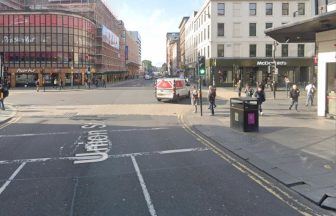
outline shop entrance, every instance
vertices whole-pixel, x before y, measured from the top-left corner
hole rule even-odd
[[[336,63],[329,63],[327,64],[326,83],[326,98],[327,96],[326,105],[326,114],[332,116],[336,117]]]
[[[16,87],[31,87],[35,86],[35,82],[38,78],[38,75],[36,74],[31,74],[33,73],[27,74],[24,73],[20,74],[16,74]]]

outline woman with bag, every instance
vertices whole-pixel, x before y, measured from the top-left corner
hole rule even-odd
[[[191,95],[190,93],[191,97],[191,104],[194,108],[194,113],[197,113],[198,97],[199,97],[198,94],[199,94],[196,86],[194,85],[192,90],[191,91]]]
[[[215,103],[216,93],[216,88],[212,87],[214,86],[209,86],[208,96],[209,104],[209,108],[211,112],[212,117],[214,114],[214,108],[216,107]]]

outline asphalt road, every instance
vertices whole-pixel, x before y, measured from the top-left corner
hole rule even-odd
[[[253,174],[244,171],[241,167],[246,165],[232,164],[225,159],[225,155],[211,149],[202,138],[196,136],[186,129],[177,116],[165,115],[150,115],[100,115],[98,111],[88,115],[78,115],[74,113],[77,106],[114,104],[123,105],[127,110],[127,104],[138,104],[141,111],[143,104],[156,106],[158,102],[154,99],[151,81],[138,80],[120,84],[112,88],[93,90],[65,90],[61,92],[51,90],[37,93],[31,90],[15,90],[9,101],[20,109],[17,116],[10,125],[0,128],[0,215],[12,216],[38,215],[76,215],[80,216],[109,215],[121,216],[126,215],[165,215],[169,216],[186,215],[196,216],[211,215],[277,215],[282,216],[301,215],[304,211],[313,214],[326,213],[251,167]],[[69,106],[69,115],[26,115],[25,108],[31,106],[38,108],[43,105],[52,110],[55,105]],[[270,185],[275,186],[288,195],[287,199],[273,191]],[[265,178],[270,184],[263,184]]]

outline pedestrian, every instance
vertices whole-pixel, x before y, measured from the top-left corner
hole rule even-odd
[[[208,96],[209,104],[209,108],[207,109],[210,109],[212,117],[214,114],[214,109],[216,106],[215,102],[216,94],[216,88],[212,86],[209,86]]]
[[[5,91],[2,85],[0,83],[0,108],[3,110],[5,110],[4,100],[5,98]]]
[[[306,106],[313,106],[314,92],[315,94],[316,89],[315,85],[313,83],[309,83],[305,88],[305,89],[307,93]]]
[[[57,88],[57,79],[55,77],[53,84],[54,84],[54,88]]]
[[[191,97],[191,104],[194,108],[194,113],[197,113],[197,109],[199,94],[196,86],[194,84],[193,88],[192,88],[190,93]]]
[[[254,93],[253,87],[252,89],[251,86],[248,84],[246,84],[244,92],[245,92],[247,98],[248,97],[252,97]]]
[[[239,79],[236,86],[238,91],[238,97],[241,97],[242,85],[242,83],[240,79]]]
[[[106,87],[106,81],[104,77],[102,80],[102,84],[105,89]]]
[[[263,86],[258,86],[257,90],[254,95],[257,98],[259,107],[259,111],[261,116],[263,115],[262,104],[262,103],[266,101],[266,98],[265,93],[262,87]]]
[[[289,98],[288,92],[290,80],[289,79],[286,75],[284,78],[285,85],[287,98],[288,96]]]
[[[38,78],[35,83],[36,87],[36,91],[39,92],[40,85],[40,81]]]
[[[295,110],[298,111],[298,99],[300,95],[300,91],[297,86],[297,85],[294,84],[291,90],[290,91],[291,104],[290,104],[289,109],[290,111],[295,104]]]

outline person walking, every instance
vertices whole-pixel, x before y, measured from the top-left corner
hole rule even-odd
[[[0,109],[5,110],[4,102],[5,96],[5,94],[3,86],[0,84]]]
[[[237,83],[238,97],[241,97],[242,85],[242,83],[240,79],[239,79]]]
[[[40,81],[38,78],[35,83],[36,87],[36,91],[39,92],[40,85]]]
[[[285,85],[287,98],[288,97],[289,97],[288,93],[290,92],[288,92],[290,80],[289,79],[286,75],[284,78]]]
[[[194,108],[194,113],[197,113],[197,108],[199,95],[197,94],[199,94],[196,86],[194,85],[192,89],[190,94],[191,96],[191,104]]]
[[[298,99],[300,95],[300,91],[297,86],[298,85],[293,85],[293,86],[290,92],[291,103],[289,107],[289,109],[290,111],[295,104],[295,110],[298,111]]]
[[[266,101],[266,98],[265,93],[262,87],[263,86],[258,86],[257,90],[254,95],[257,98],[259,107],[259,111],[261,116],[263,115],[262,104],[262,103]]]
[[[215,102],[216,94],[216,88],[212,87],[214,86],[209,86],[208,96],[209,104],[209,108],[211,112],[212,117],[214,114],[214,109],[216,106]]]
[[[244,91],[246,95],[246,97],[252,97],[254,93],[253,87],[252,89],[251,86],[248,84],[246,84]]]
[[[55,77],[53,84],[54,84],[54,88],[58,89],[57,88],[57,79]]]
[[[305,88],[305,89],[307,93],[307,97],[305,106],[313,106],[314,92],[315,94],[316,89],[315,85],[313,83],[309,83]]]

